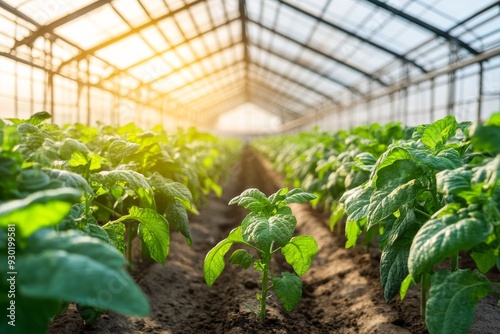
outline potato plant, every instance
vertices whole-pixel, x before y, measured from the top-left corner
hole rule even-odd
[[[241,195],[232,199],[229,204],[237,204],[251,211],[242,222],[240,226],[232,230],[229,235],[207,253],[204,263],[204,274],[207,285],[212,286],[225,268],[225,256],[233,244],[239,244],[253,250],[254,255],[245,249],[236,249],[229,258],[230,263],[247,269],[253,264],[254,269],[261,272],[261,293],[256,295],[260,306],[259,311],[254,311],[264,323],[266,319],[266,302],[269,297],[269,291],[274,291],[286,310],[290,312],[297,306],[302,295],[302,283],[299,277],[305,274],[311,265],[314,257],[318,251],[317,243],[312,236],[293,236],[296,225],[296,219],[287,205],[293,203],[305,203],[317,197],[298,188],[289,191],[286,187],[268,197],[256,188],[246,189]],[[285,259],[292,267],[295,273],[287,272],[282,272],[281,276],[273,274],[270,269],[271,257],[279,251],[282,253]]]

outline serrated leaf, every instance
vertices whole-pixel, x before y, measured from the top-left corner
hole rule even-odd
[[[297,222],[295,217],[290,214],[279,214],[279,213],[269,218],[269,234],[272,239],[278,246],[283,247],[289,242],[293,235],[294,230]]]
[[[235,241],[236,242],[243,241],[242,232],[241,226],[234,229],[229,233],[228,237],[219,242],[217,245],[208,252],[204,260],[204,277],[206,282],[208,286],[212,286],[216,280],[224,270],[225,266],[224,256],[229,250]]]
[[[96,174],[97,180],[107,187],[111,187],[118,183],[119,185],[123,184],[129,189],[133,190],[138,196],[142,207],[153,209],[156,207],[153,195],[153,191],[151,187],[144,176],[137,172],[130,170],[113,170],[111,171],[103,171]]]
[[[397,211],[401,206],[408,204],[415,199],[422,188],[422,183],[418,180],[411,180],[406,183],[398,186],[394,188],[386,187],[381,190],[374,192],[371,198],[370,202],[367,229],[369,229],[383,219]]]
[[[152,259],[161,264],[164,265],[169,252],[170,238],[169,224],[166,219],[154,210],[147,208],[141,208],[133,206],[131,207],[129,215],[120,218],[120,220],[129,219],[133,219],[140,222],[139,229],[139,235],[143,243],[147,248]]]
[[[485,277],[476,272],[471,272],[467,270],[460,270],[452,272],[441,270],[433,275],[431,281],[431,286],[426,308],[426,323],[430,333],[453,334],[467,334],[473,322],[475,310],[479,299],[487,296],[490,291],[489,287],[490,283]]]
[[[318,197],[314,195],[304,191],[303,190],[299,188],[295,188],[289,192],[285,195],[284,203],[288,204],[295,203],[302,204],[300,203],[305,203],[317,198]]]
[[[112,221],[102,226],[103,229],[107,234],[111,244],[123,254],[125,254],[126,249],[125,238],[126,227],[122,222],[118,221]]]
[[[251,188],[244,191],[241,195],[237,196],[230,201],[229,205],[237,204],[251,211],[255,212],[259,212],[263,210],[269,203],[269,201],[265,195],[259,190],[255,188]]]
[[[345,192],[340,199],[340,203],[344,203],[348,221],[358,221],[367,216],[369,212],[368,210],[370,199],[374,189],[370,187],[359,186],[350,190]]]
[[[185,208],[181,202],[176,199],[168,204],[165,211],[166,216],[167,220],[172,226],[174,230],[180,232],[186,239],[187,244],[191,246],[192,240],[189,227],[189,221],[187,213]]]
[[[234,251],[229,260],[231,262],[229,263],[243,267],[244,269],[248,269],[255,261],[255,259],[248,251],[241,249],[239,249]]]
[[[429,221],[419,230],[414,239],[410,251],[408,263],[410,274],[414,277],[416,277],[427,269],[431,268],[445,258],[456,254],[461,250],[468,250],[477,245],[486,239],[493,229],[490,223],[484,220],[472,218],[468,218],[457,221],[457,216],[453,215],[450,215],[435,219]]]
[[[318,246],[314,238],[310,236],[298,236],[293,238],[281,249],[281,253],[284,255],[285,259],[293,268],[297,275],[302,276],[307,272],[311,265],[314,258],[318,251]]]
[[[454,116],[452,115],[448,115],[442,119],[438,120],[426,127],[422,135],[421,140],[423,144],[429,148],[434,151],[444,145],[449,139],[455,135],[458,124]]]
[[[282,277],[273,277],[272,279],[273,283],[272,288],[283,305],[286,311],[291,312],[299,303],[302,296],[302,283],[297,275],[290,273],[286,272],[282,272]]]
[[[271,245],[272,241],[269,231],[269,222],[266,216],[260,213],[251,212],[251,213],[247,215],[241,223],[243,240],[247,242],[253,242],[261,249],[269,249]]]

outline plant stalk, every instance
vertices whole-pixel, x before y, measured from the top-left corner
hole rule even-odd
[[[132,241],[131,224],[127,224],[126,226],[127,234],[127,251],[128,267],[129,271],[132,267]]]
[[[458,253],[455,253],[451,258],[451,271],[457,271],[458,269],[458,260],[459,258]]]
[[[422,276],[421,296],[420,313],[423,321],[424,320],[425,321],[426,306],[427,298],[428,287],[430,282],[429,283],[429,278],[427,274],[425,272]]]
[[[269,256],[266,256],[265,260],[266,262],[264,266],[263,272],[262,275],[262,284],[261,299],[260,314],[260,318],[262,323],[265,323],[266,317],[266,307],[268,288],[268,284],[269,262]]]

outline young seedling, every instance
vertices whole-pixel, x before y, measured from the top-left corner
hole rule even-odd
[[[305,203],[317,197],[298,188],[289,191],[286,187],[268,197],[257,189],[253,188],[246,190],[240,195],[232,199],[229,204],[237,204],[251,211],[242,222],[240,226],[232,230],[229,235],[207,253],[204,263],[204,274],[207,285],[211,287],[224,270],[225,262],[224,257],[233,244],[240,244],[256,251],[256,257],[244,249],[235,250],[230,257],[229,262],[247,269],[253,264],[254,268],[262,273],[261,276],[262,292],[256,296],[261,308],[257,313],[263,323],[266,318],[266,302],[269,297],[268,292],[272,289],[287,311],[292,311],[298,304],[302,295],[302,283],[299,277],[305,274],[311,265],[314,257],[318,251],[317,243],[312,236],[301,236],[293,237],[296,224],[296,219],[287,205],[291,203]],[[274,276],[270,269],[271,256],[279,251],[283,253],[285,259],[292,267],[295,273],[281,272],[281,276]]]

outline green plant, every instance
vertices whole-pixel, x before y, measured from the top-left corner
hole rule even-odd
[[[266,302],[269,297],[268,291],[273,290],[288,312],[294,309],[299,303],[302,293],[302,283],[299,277],[305,274],[311,265],[312,261],[318,250],[317,242],[310,236],[293,236],[296,225],[296,219],[287,205],[293,203],[305,203],[317,197],[298,188],[289,191],[286,187],[268,197],[258,189],[252,188],[246,190],[240,195],[232,199],[229,204],[237,204],[251,211],[242,222],[240,226],[230,232],[227,238],[218,243],[206,256],[204,263],[204,274],[207,285],[211,287],[223,271],[225,266],[224,257],[234,243],[246,246],[257,253],[257,258],[245,249],[235,250],[228,261],[247,270],[253,263],[254,268],[261,272],[262,292],[256,296],[260,306],[258,314],[263,323],[266,318]],[[281,277],[273,275],[270,269],[271,257],[279,251],[282,253],[285,259],[292,267],[295,273],[282,272]]]

